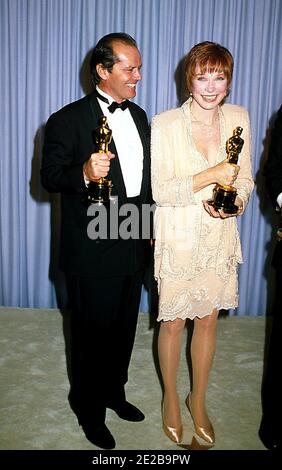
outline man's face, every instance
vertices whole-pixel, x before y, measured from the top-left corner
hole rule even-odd
[[[118,42],[113,45],[114,54],[118,58],[118,62],[113,67],[111,72],[105,69],[99,63],[97,66],[97,70],[101,78],[99,86],[103,91],[111,96],[114,100],[118,102],[135,97],[136,93],[136,86],[138,82],[142,78],[141,73],[141,69],[142,65],[141,60],[141,56],[139,50],[135,47]]]

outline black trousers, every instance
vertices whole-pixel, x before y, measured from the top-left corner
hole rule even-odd
[[[124,386],[128,379],[128,369],[134,342],[141,294],[143,272],[138,272],[133,275],[101,278],[89,278],[74,276],[67,276],[67,283],[71,306],[70,332],[71,336],[70,360],[71,372],[71,384],[70,399],[75,408],[80,423],[90,423],[96,425],[104,423],[107,405],[122,402],[125,398]]]
[[[274,266],[276,269],[276,285],[275,304],[273,314],[273,321],[269,341],[262,390],[262,407],[263,413],[259,433],[262,440],[267,448],[271,448],[275,447],[281,449],[282,447],[282,428],[281,424],[282,416],[282,402],[281,398],[282,394],[281,377],[281,359],[282,349],[281,345],[282,337],[282,295],[281,291],[282,283],[282,242],[278,242],[276,248],[276,253]]]

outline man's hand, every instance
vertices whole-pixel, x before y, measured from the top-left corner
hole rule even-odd
[[[110,167],[110,160],[116,157],[110,152],[106,153],[95,153],[91,154],[89,159],[85,162],[83,166],[83,170],[84,178],[89,181],[94,181],[102,177],[107,177]]]

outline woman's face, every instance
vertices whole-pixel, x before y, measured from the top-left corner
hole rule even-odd
[[[226,78],[223,72],[218,71],[201,73],[200,67],[198,65],[195,70],[195,76],[192,80],[192,90],[193,98],[198,104],[201,108],[208,110],[215,108],[217,106],[223,101],[227,94],[228,90],[228,83]]]

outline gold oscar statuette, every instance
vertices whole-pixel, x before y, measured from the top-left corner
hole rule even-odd
[[[111,180],[102,177],[95,181],[91,181],[88,186],[87,198],[89,202],[94,203],[105,203],[109,202],[113,185]],[[111,141],[112,137],[112,132],[108,125],[106,116],[102,116],[99,120],[99,125],[93,132],[93,136],[95,143],[95,152],[102,153],[108,153],[108,147]]]
[[[229,214],[236,214],[239,208],[234,204],[237,193],[236,188],[233,186],[216,184],[213,190],[213,198],[208,201],[216,210],[221,209],[225,212]],[[233,135],[227,140],[226,145],[226,150],[228,162],[230,164],[237,164],[238,162],[239,155],[242,149],[244,142],[244,140],[240,137],[244,128],[237,126],[233,131]]]
[[[280,242],[282,241],[282,227],[280,227],[277,229],[276,238],[279,243]]]

